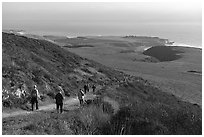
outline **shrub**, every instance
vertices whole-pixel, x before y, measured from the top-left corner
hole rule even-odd
[[[106,113],[103,112],[102,109],[99,108],[95,106],[91,105],[91,106],[83,108],[84,109],[80,110],[78,116],[83,128],[82,133],[78,133],[81,134],[89,134],[87,135],[99,134],[100,132],[100,127],[104,125],[109,120],[110,116]]]

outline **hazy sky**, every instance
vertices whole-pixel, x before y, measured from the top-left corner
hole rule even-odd
[[[3,3],[3,27],[15,27],[32,24],[35,25],[40,25],[38,24],[47,25],[43,23],[46,23],[60,25],[68,23],[75,23],[79,24],[84,23],[90,24],[99,23],[152,23],[186,23],[190,23],[201,24],[201,4],[197,3],[154,3],[150,3],[148,2],[144,3],[140,3],[135,3]]]
[[[202,17],[202,3],[189,3],[185,2],[181,3],[156,2],[152,3],[151,2],[139,3],[140,2],[132,3],[73,3],[9,3],[4,2],[2,16],[3,14],[3,29],[23,29],[29,31],[39,31],[43,32],[47,31],[52,32],[58,32],[67,31],[71,33],[78,34],[113,34],[132,33],[137,32],[141,34],[149,34],[156,35],[164,33],[177,33],[178,27],[182,33],[192,33],[191,35],[201,35]],[[168,30],[164,29],[168,27]],[[158,31],[156,30],[162,28]]]

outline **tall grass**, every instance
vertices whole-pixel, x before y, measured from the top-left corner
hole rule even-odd
[[[79,132],[77,133],[82,134],[91,135],[98,134],[100,133],[100,129],[105,123],[109,121],[110,117],[110,115],[106,113],[104,113],[102,109],[95,106],[90,106],[92,107],[83,108],[83,109],[79,111],[78,117],[80,122],[81,122],[82,128],[83,129]]]

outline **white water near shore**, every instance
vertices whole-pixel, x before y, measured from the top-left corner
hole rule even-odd
[[[202,49],[202,47],[193,45],[190,45],[182,43],[175,42],[172,44],[165,44],[165,46],[170,46],[170,47],[172,46],[176,46],[181,47],[179,46],[184,47],[190,47],[195,48]],[[148,46],[141,46],[136,49],[138,51],[139,48],[139,51],[145,51],[152,47],[153,46],[146,47]]]
[[[190,47],[202,49],[202,46],[190,45],[182,43],[175,42],[172,44],[166,44],[166,46],[177,46],[186,47]]]

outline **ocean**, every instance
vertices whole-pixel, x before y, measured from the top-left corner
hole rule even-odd
[[[168,39],[177,43],[182,43],[179,45],[189,45],[197,47],[202,47],[202,4],[199,2],[191,3],[185,2],[181,3],[177,2],[139,2],[105,3],[101,2],[91,3],[88,2],[84,3],[70,3],[72,2],[64,3],[38,3],[4,3],[2,13],[2,29],[20,29],[40,35],[65,35],[70,37],[77,36],[97,35],[116,36],[134,35],[151,36],[156,36]]]
[[[76,24],[72,23],[74,24],[61,25],[61,26],[57,24],[55,26],[51,24],[52,25],[46,24],[48,25],[43,27],[41,26],[27,26],[15,28],[2,28],[5,29],[17,29],[24,30],[28,33],[30,33],[40,35],[58,35],[71,37],[82,36],[123,36],[128,35],[149,36],[157,36],[161,38],[165,38],[175,42],[174,45],[179,46],[189,46],[202,48],[202,25],[192,24],[170,24],[172,23],[166,24],[133,24],[102,24],[104,23],[96,24]]]

